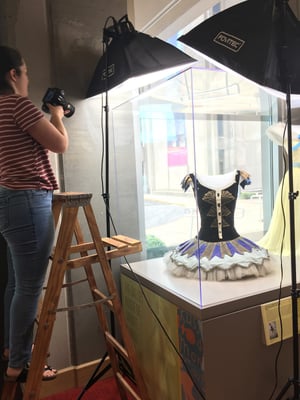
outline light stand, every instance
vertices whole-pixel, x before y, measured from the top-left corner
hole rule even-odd
[[[141,87],[162,77],[162,73],[154,78],[153,73],[163,71],[163,76],[170,76],[175,73],[194,62],[195,60],[173,46],[157,38],[136,31],[126,15],[117,22],[112,16],[107,19],[106,23],[111,19],[112,25],[103,29],[103,43],[105,44],[104,53],[97,65],[86,95],[87,98],[105,93],[105,104],[104,108],[105,114],[104,152],[105,156],[105,185],[103,196],[106,209],[106,231],[108,238],[110,235],[111,222],[110,205],[110,196],[109,185],[110,181],[109,162],[109,115],[108,92],[112,89],[122,84],[126,81],[130,79],[142,76],[144,80],[136,87]],[[84,394],[111,366],[107,366],[101,371],[104,361],[107,357],[109,353],[105,353],[88,382],[77,399],[81,399]],[[125,360],[122,364],[124,372],[128,374],[128,378],[132,379],[131,371],[128,370],[129,367]],[[113,336],[115,333],[114,314],[111,311],[111,329]],[[131,82],[131,89],[135,87]],[[148,79],[144,79],[145,74]]]
[[[105,104],[103,108],[105,116],[104,148],[105,162],[105,177],[103,191],[102,195],[104,202],[105,206],[106,226],[106,234],[109,238],[111,233],[110,208],[110,202],[109,179],[110,175],[109,170],[109,115],[108,90],[106,86],[105,95]],[[100,360],[94,371],[89,379],[87,383],[82,390],[77,399],[80,400],[88,390],[95,383],[107,372],[111,369],[111,363],[103,367],[104,363],[108,356],[108,352],[106,351]],[[106,64],[106,70],[107,72],[108,60],[108,52],[107,50],[110,36],[107,33],[106,27],[103,30],[103,39],[105,56]],[[110,311],[110,321],[112,334],[115,335],[115,325],[114,316],[112,311]],[[112,261],[108,260],[110,266],[111,262]],[[105,81],[107,86],[107,78]]]
[[[293,174],[292,139],[292,127],[291,104],[291,78],[289,70],[287,55],[287,50],[288,46],[286,34],[287,25],[287,0],[282,0],[281,9],[281,21],[283,28],[282,59],[282,72],[284,77],[286,77],[286,100],[287,122],[288,155],[289,199],[289,204],[290,240],[291,276],[291,292],[292,314],[292,331],[293,353],[293,375],[291,379],[290,377],[275,400],[281,400],[291,385],[293,388],[293,396],[291,400],[300,400],[299,381],[299,360],[298,315],[298,306],[299,290],[297,286],[296,250],[295,243],[295,211],[294,202],[299,194],[299,191],[294,192]]]
[[[294,192],[293,183],[293,171],[292,148],[291,110],[290,86],[287,91],[286,106],[287,104],[287,127],[288,149],[288,160],[289,194],[289,209],[290,215],[289,219],[290,223],[290,246],[291,268],[291,292],[292,314],[292,332],[293,354],[293,375],[284,386],[276,398],[276,400],[281,400],[291,386],[293,387],[294,394],[290,400],[300,400],[299,383],[299,365],[298,320],[298,306],[299,290],[297,286],[296,256],[295,241],[295,223],[294,202],[299,194],[299,192]]]

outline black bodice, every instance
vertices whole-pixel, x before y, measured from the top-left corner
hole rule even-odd
[[[209,242],[216,242],[233,240],[239,236],[234,226],[234,216],[236,204],[240,174],[237,172],[234,182],[225,188],[215,189],[209,188],[203,185],[193,176],[190,177],[194,182],[194,194],[196,198],[201,220],[201,227],[198,236],[199,239]]]

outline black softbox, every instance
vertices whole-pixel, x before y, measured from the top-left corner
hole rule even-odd
[[[248,0],[225,10],[208,19],[178,39],[180,41],[221,64],[237,72],[241,75],[261,85],[286,93],[287,79],[291,85],[291,93],[300,94],[300,24],[288,4],[283,14],[282,7],[282,1],[270,0]]]
[[[86,97],[90,97],[102,93],[115,87],[131,78],[187,64],[191,64],[195,60],[175,47],[164,41],[140,32],[136,31],[126,15],[119,21],[114,21],[113,25],[107,29],[104,29],[104,38],[110,39],[105,51],[98,63],[88,89]]]

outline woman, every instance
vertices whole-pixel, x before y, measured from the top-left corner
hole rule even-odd
[[[3,357],[8,359],[8,365],[5,376],[5,380],[16,380],[23,383],[26,379],[28,362],[30,362],[33,339],[33,327],[54,238],[54,228],[52,214],[52,191],[59,188],[49,160],[48,151],[59,153],[65,152],[68,146],[68,134],[62,122],[64,114],[63,107],[48,105],[51,114],[50,122],[44,115],[28,98],[28,86],[29,82],[26,64],[20,53],[16,50],[5,46],[0,46],[0,212],[0,232],[6,241],[8,250],[8,281],[5,294],[4,349]],[[52,370],[44,372],[44,379],[55,378]]]

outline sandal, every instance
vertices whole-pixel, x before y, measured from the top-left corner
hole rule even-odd
[[[29,370],[28,366],[27,368],[23,368],[23,369],[18,376],[8,376],[6,372],[4,375],[4,381],[9,382],[25,383],[26,382]],[[43,381],[47,381],[54,380],[56,377],[56,373],[58,372],[54,372],[55,370],[50,367],[51,366],[46,365],[43,373],[42,380]],[[54,373],[51,375],[44,375],[45,371],[51,371]]]
[[[52,380],[56,378],[56,375],[58,371],[54,368],[47,364],[45,364],[43,374],[43,380]],[[7,366],[9,359],[6,355],[2,354],[0,359],[1,361],[6,367],[7,369]],[[29,368],[30,364],[31,363],[27,363],[26,368],[27,369]],[[53,375],[49,375],[47,372],[49,371],[53,373]],[[8,376],[6,376],[8,379],[9,381],[10,377]],[[14,377],[11,378],[14,379]]]
[[[43,380],[49,380],[54,379],[56,378],[57,370],[58,369],[53,368],[49,365],[46,364],[44,367],[43,378]],[[52,373],[54,375],[47,375],[48,371]]]

